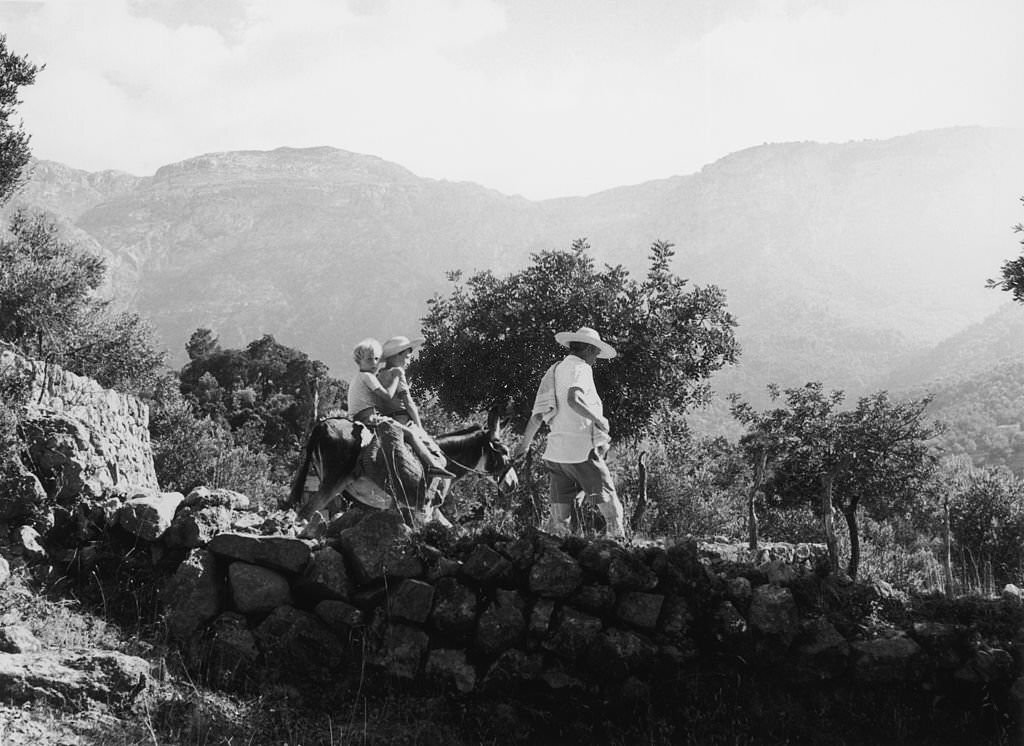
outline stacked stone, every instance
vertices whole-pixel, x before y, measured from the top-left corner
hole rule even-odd
[[[365,663],[395,679],[452,691],[577,697],[597,695],[626,705],[649,697],[652,684],[726,655],[772,671],[794,685],[911,683],[931,687],[940,678],[979,688],[1011,683],[1019,673],[1007,652],[971,646],[966,626],[926,623],[876,629],[866,634],[862,623],[845,622],[815,600],[830,594],[861,593],[866,604],[884,604],[893,593],[882,585],[866,589],[818,578],[810,571],[777,559],[732,578],[717,573],[693,543],[670,547],[625,548],[609,540],[560,539],[537,531],[519,538],[481,540],[453,556],[416,540],[395,513],[359,510],[343,515],[321,540],[225,533],[193,548],[166,589],[169,628],[216,682],[228,687],[269,678],[305,683],[336,680],[339,671]]]
[[[0,371],[20,371],[29,379],[31,392],[29,426],[41,442],[39,454],[43,461],[53,461],[59,454],[61,462],[76,461],[71,475],[62,474],[55,481],[64,481],[63,491],[77,490],[96,497],[105,489],[114,486],[157,488],[157,482],[149,434],[149,411],[147,405],[135,396],[105,389],[92,379],[76,375],[59,367],[25,359],[8,350],[0,353]]]

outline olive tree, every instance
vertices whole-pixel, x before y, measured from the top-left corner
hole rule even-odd
[[[579,238],[570,249],[538,252],[526,268],[501,278],[489,270],[476,273],[464,281],[457,271],[449,276],[455,286],[449,296],[432,298],[422,327],[426,341],[410,372],[422,386],[436,394],[442,407],[463,416],[509,401],[525,420],[543,370],[566,352],[554,340],[555,333],[587,326],[594,328],[618,350],[618,357],[595,366],[594,377],[616,436],[637,440],[660,410],[684,411],[707,400],[711,392],[706,381],[713,372],[735,361],[740,351],[734,336],[735,321],[726,309],[725,295],[715,286],[697,287],[671,273],[672,244],[659,241],[651,246],[647,276],[638,282],[621,266],[597,267],[586,241]]]
[[[850,542],[849,576],[856,578],[861,557],[857,517],[860,508],[879,520],[905,510],[924,492],[924,486],[936,465],[929,441],[938,433],[937,427],[924,421],[924,412],[931,399],[892,401],[884,391],[860,398],[853,409],[840,409],[846,395],[838,391],[826,392],[820,382],[781,391],[773,386],[768,389],[773,402],[783,397],[783,405],[760,413],[734,396],[732,414],[749,429],[744,442],[749,456],[763,472],[763,491],[779,504],[817,504],[833,569],[838,569],[838,549],[833,522],[833,509],[840,509],[847,525]]]

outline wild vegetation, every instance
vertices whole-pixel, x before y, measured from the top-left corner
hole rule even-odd
[[[886,581],[915,594],[985,594],[1024,580],[1024,482],[1020,470],[1020,371],[1012,366],[987,389],[949,386],[934,397],[949,400],[950,426],[945,432],[928,417],[929,397],[902,401],[879,391],[844,408],[844,394],[817,383],[770,393],[773,406],[761,411],[737,399],[732,413],[745,435],[737,441],[697,438],[687,427],[686,414],[706,400],[708,376],[739,356],[724,295],[717,287],[692,288],[670,272],[671,244],[654,243],[647,277],[634,281],[622,267],[596,268],[584,240],[567,250],[537,253],[527,268],[504,277],[482,271],[432,303],[423,327],[428,342],[410,375],[423,390],[428,424],[457,423],[497,401],[511,400],[522,413],[553,350],[550,337],[558,330],[590,323],[618,342],[621,361],[595,371],[621,442],[612,459],[636,539],[721,535],[733,541],[826,541],[833,571],[844,561],[848,575]],[[98,296],[107,270],[102,260],[68,242],[46,215],[16,214],[0,244],[0,341],[11,348],[143,397],[152,405],[151,433],[161,486],[186,492],[198,485],[239,489],[268,507],[285,494],[305,435],[315,419],[343,402],[345,384],[328,376],[326,365],[265,335],[241,349],[223,349],[212,329],[197,329],[187,344],[189,362],[180,370],[169,370],[145,320]],[[133,585],[134,608],[114,610],[102,590],[98,598],[49,576],[38,577],[26,566],[0,590],[0,616],[13,609],[53,643],[142,650],[168,667],[162,698],[147,700],[147,710],[99,717],[69,732],[56,710],[0,711],[22,734],[49,727],[70,742],[137,743],[343,743],[471,742],[482,733],[499,743],[503,735],[463,720],[456,704],[384,694],[373,698],[358,693],[345,713],[300,712],[282,692],[266,692],[254,698],[231,697],[184,684],[162,631],[158,606]],[[543,472],[535,459],[524,466],[521,491],[501,503],[480,481],[454,490],[451,515],[464,531],[501,529],[512,532],[537,523],[544,509]],[[37,67],[9,52],[0,38],[0,199],[13,193],[28,157],[28,136],[10,122],[19,87],[32,84]],[[0,380],[0,460],[6,466],[22,452],[19,424],[25,399],[23,381]],[[1005,444],[990,443],[984,452],[1002,454],[972,463],[956,454],[976,455],[979,433],[1004,427]],[[657,722],[623,729],[608,740],[659,739]],[[1000,287],[1022,300],[1018,260],[1006,264]],[[840,514],[848,530],[843,537],[830,528]],[[585,530],[598,518],[583,514]]]

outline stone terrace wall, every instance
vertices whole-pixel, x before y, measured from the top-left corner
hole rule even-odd
[[[0,373],[20,372],[31,379],[30,416],[62,418],[81,425],[86,429],[73,428],[79,440],[88,438],[87,446],[104,462],[106,473],[100,481],[105,485],[127,485],[156,489],[157,483],[149,435],[149,407],[136,397],[104,388],[92,379],[68,372],[57,366],[27,359],[5,349],[0,353]]]
[[[258,690],[269,684],[300,687],[309,702],[329,705],[332,686],[358,686],[364,671],[380,671],[390,680],[461,695],[540,698],[550,712],[569,702],[604,702],[613,710],[652,706],[666,713],[689,706],[688,698],[736,697],[758,699],[767,691],[778,697],[812,697],[832,721],[826,728],[844,728],[851,701],[875,697],[862,711],[885,706],[894,726],[942,731],[941,719],[929,712],[933,698],[944,698],[944,714],[954,720],[988,698],[1004,699],[1012,686],[1024,699],[1024,681],[1009,638],[994,645],[978,641],[977,630],[957,619],[926,620],[910,617],[898,595],[883,584],[864,586],[820,574],[807,547],[773,547],[760,567],[712,557],[696,542],[672,547],[625,547],[608,540],[561,539],[540,532],[518,537],[480,537],[449,547],[413,538],[396,513],[355,510],[340,516],[315,538],[300,538],[271,523],[245,528],[226,506],[227,499],[197,492],[185,499],[157,532],[159,545],[183,558],[164,590],[168,631],[181,643],[194,674],[227,689]],[[734,693],[732,681],[753,681],[766,688]],[[1011,600],[999,607],[1020,618],[1020,602]],[[778,713],[759,713],[758,718],[781,718],[788,704],[778,704]]]

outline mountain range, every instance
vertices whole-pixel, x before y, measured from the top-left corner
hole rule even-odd
[[[1001,310],[1008,297],[983,286],[1019,248],[1010,228],[1022,219],[1024,136],[1016,130],[969,127],[921,132],[891,139],[828,144],[808,142],[767,144],[732,153],[695,172],[579,197],[532,201],[469,183],[422,178],[393,162],[327,147],[211,153],[162,167],[152,176],[80,171],[54,162],[35,161],[28,181],[13,203],[50,210],[72,239],[108,258],[110,295],[152,320],[177,365],[185,361],[184,344],[197,327],[212,328],[226,347],[240,347],[266,333],[327,363],[336,377],[349,377],[351,346],[364,336],[415,335],[429,297],[450,292],[449,270],[509,272],[524,267],[533,251],[568,247],[575,238],[587,237],[596,259],[644,274],[649,244],[662,238],[676,244],[675,273],[698,285],[715,284],[725,290],[744,352],[739,365],[716,376],[714,388],[763,403],[765,384],[797,385],[813,379],[858,396],[880,386],[913,391],[954,364],[983,370],[1002,359],[1022,358],[1024,309]],[[981,343],[1003,324],[1002,342]]]

